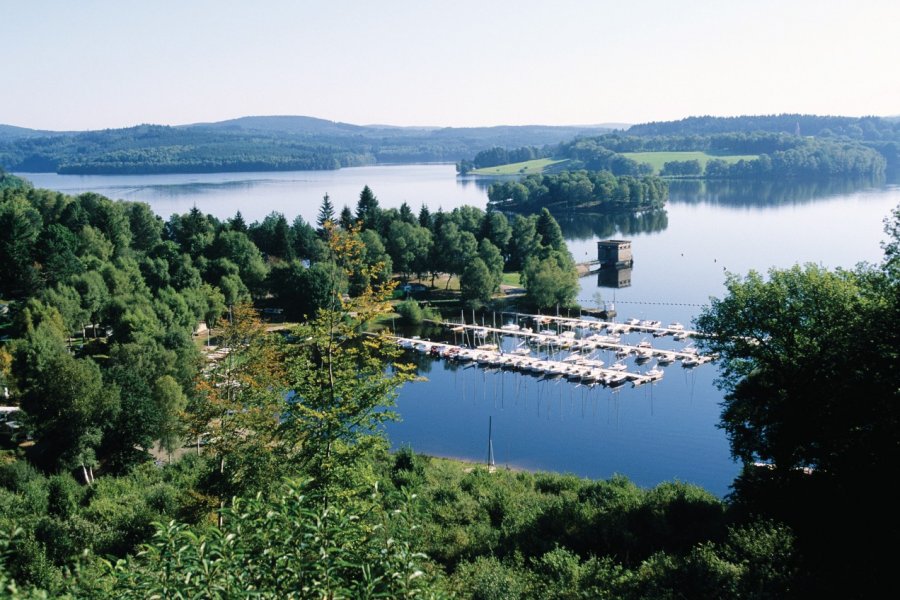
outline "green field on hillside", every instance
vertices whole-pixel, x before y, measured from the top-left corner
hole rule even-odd
[[[661,170],[666,162],[698,160],[704,169],[708,161],[714,159],[719,159],[731,164],[738,162],[740,160],[752,160],[758,158],[758,155],[714,155],[699,151],[666,151],[664,152],[642,152],[622,153],[622,155],[634,160],[638,162],[650,164],[657,173]]]
[[[477,169],[470,171],[470,174],[481,175],[518,175],[539,174],[549,167],[561,163],[566,162],[566,159],[556,159],[545,158],[527,161]]]

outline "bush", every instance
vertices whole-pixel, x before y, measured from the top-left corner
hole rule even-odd
[[[0,487],[3,487],[13,492],[22,492],[25,488],[27,483],[31,481],[42,477],[38,471],[28,463],[22,460],[18,460],[0,466]]]
[[[416,325],[421,324],[424,318],[424,314],[422,309],[417,301],[413,299],[409,299],[397,304],[395,309],[401,318],[401,323],[409,325]]]

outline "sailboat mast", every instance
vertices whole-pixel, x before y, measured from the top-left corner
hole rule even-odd
[[[493,449],[492,440],[492,416],[489,416],[489,431],[488,454],[488,466],[492,468],[495,464]]]

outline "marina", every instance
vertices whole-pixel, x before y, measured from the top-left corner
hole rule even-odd
[[[630,383],[635,387],[660,380],[664,374],[663,368],[679,360],[684,368],[693,368],[712,361],[715,357],[698,354],[693,346],[678,348],[654,348],[648,339],[632,344],[622,342],[622,336],[631,333],[646,333],[679,336],[683,339],[696,336],[696,332],[686,330],[676,322],[665,328],[657,321],[617,323],[606,321],[514,313],[515,321],[498,327],[466,323],[442,322],[438,324],[453,336],[453,342],[424,340],[417,337],[394,337],[399,346],[434,357],[461,363],[470,363],[484,368],[514,371],[548,380],[562,380],[592,388],[597,385],[614,388]],[[605,361],[599,357],[601,353],[614,354],[614,362]],[[655,358],[657,363],[642,372],[641,367]],[[625,361],[633,357],[634,369],[630,370]],[[521,326],[521,322],[530,323],[535,327]],[[539,329],[555,325],[558,329]]]

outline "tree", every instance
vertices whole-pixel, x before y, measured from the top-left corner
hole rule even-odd
[[[221,231],[217,237],[211,248],[210,257],[216,259],[226,259],[237,266],[240,278],[250,291],[256,296],[264,295],[264,285],[267,274],[267,267],[260,251],[247,235],[238,231]]]
[[[16,355],[17,386],[22,393],[22,406],[28,417],[28,425],[35,438],[37,454],[44,465],[53,469],[72,469],[80,466],[86,484],[93,483],[93,467],[98,464],[96,450],[101,445],[104,426],[114,419],[119,409],[118,388],[105,383],[98,366],[90,358],[76,359],[68,353],[61,338],[44,323],[26,336]]]
[[[365,267],[355,273],[351,274],[349,293],[354,296],[358,295],[374,283],[383,284],[391,279],[393,272],[393,263],[378,233],[372,230],[365,230],[359,233],[359,238],[363,245],[361,256],[361,264]]]
[[[36,242],[41,231],[42,222],[40,214],[23,198],[15,196],[11,199],[0,203],[0,231],[4,232],[0,238],[0,295],[10,297],[23,297],[38,286],[37,273],[33,264],[33,254]]]
[[[463,298],[473,305],[480,305],[490,301],[496,281],[483,260],[476,256],[474,259],[470,260],[460,276],[460,290]]]
[[[313,318],[318,310],[332,303],[334,290],[341,294],[347,291],[347,283],[342,273],[331,262],[319,262],[307,268],[297,260],[286,263],[275,265],[270,274],[269,285],[271,292],[280,302],[289,318],[299,320]]]
[[[733,456],[746,464],[735,484],[735,498],[749,510],[787,521],[797,532],[804,556],[816,566],[818,595],[838,589],[858,594],[888,566],[879,547],[891,540],[900,523],[879,482],[882,474],[900,461],[900,379],[896,367],[900,358],[900,289],[887,270],[859,267],[853,271],[829,271],[817,265],[769,270],[768,279],[753,271],[743,277],[728,274],[725,297],[713,300],[696,321],[704,349],[719,355],[724,397],[721,424],[729,440]],[[808,508],[813,503],[826,514],[841,515],[824,529]],[[850,583],[838,574],[846,570],[867,575]],[[768,464],[766,468],[754,467],[756,461]]]
[[[486,213],[482,222],[480,237],[489,241],[497,248],[503,256],[507,256],[507,246],[512,236],[512,229],[506,217],[503,213],[491,210]]]
[[[761,460],[774,463],[779,471],[787,473],[805,467],[847,476],[874,469],[895,454],[888,429],[900,422],[900,412],[892,408],[897,394],[897,377],[884,361],[897,358],[897,330],[879,325],[890,321],[897,306],[889,283],[876,272],[827,271],[814,265],[770,271],[768,281],[754,271],[742,278],[730,274],[726,281],[727,297],[713,300],[696,323],[705,336],[704,346],[722,356],[722,387],[726,390],[722,424],[728,434],[734,456],[748,463]],[[867,367],[849,372],[843,367],[848,355]],[[868,398],[862,407],[852,399],[857,397]]]
[[[126,203],[125,208],[129,223],[129,227],[132,235],[131,248],[143,252],[147,252],[161,242],[164,223],[160,217],[153,213],[149,205],[142,203]]]
[[[522,269],[527,259],[536,251],[539,241],[536,229],[536,218],[532,217],[525,217],[521,215],[516,215],[513,220],[512,231],[508,246],[508,254],[507,269],[511,271],[518,271]]]
[[[313,261],[314,262],[321,259],[327,254],[325,245],[314,228],[304,221],[302,217],[298,215],[293,222],[291,226],[291,238],[293,246],[294,255],[297,259]]]
[[[327,192],[323,198],[318,215],[316,223],[317,223],[318,231],[321,236],[325,230],[325,223],[328,222],[334,223],[334,207]]]
[[[386,248],[391,257],[395,269],[408,278],[411,273],[424,271],[427,267],[428,258],[432,243],[430,232],[420,226],[397,220],[391,223]]]
[[[365,289],[356,297],[343,302],[335,288],[332,292],[332,303],[320,310],[316,318],[300,325],[293,333],[300,341],[289,349],[287,363],[289,388],[297,394],[288,405],[283,419],[282,434],[286,439],[301,440],[292,459],[303,472],[312,477],[314,488],[324,490],[323,503],[327,506],[342,489],[352,488],[353,472],[360,462],[383,444],[382,424],[394,417],[390,409],[400,385],[412,378],[411,366],[396,363],[399,349],[384,332],[372,336],[362,331],[362,326],[390,310],[387,300],[393,288],[390,282],[385,285],[376,284]],[[361,243],[351,236],[332,236],[330,240],[334,258],[347,277],[363,268]]]
[[[561,306],[569,306],[573,303],[578,291],[578,280],[573,261],[567,252],[550,251],[549,255],[545,259],[534,256],[527,259],[521,277],[529,301],[537,307],[546,308]]]
[[[99,272],[93,270],[77,276],[73,280],[73,284],[75,288],[80,294],[82,307],[88,315],[89,321],[94,327],[94,335],[96,338],[96,325],[102,321],[106,306],[109,301],[109,291],[103,278]]]
[[[70,230],[56,223],[51,223],[40,232],[35,247],[35,258],[40,270],[40,274],[46,286],[50,286],[68,281],[69,278],[83,270],[83,266],[77,257],[78,245],[78,238]]]
[[[409,205],[404,201],[401,205],[399,209],[398,214],[399,219],[405,222],[412,224],[416,224],[421,225],[416,217],[413,213]]]
[[[487,239],[482,239],[478,245],[478,255],[484,263],[487,268],[491,278],[491,283],[490,294],[496,293],[499,290],[503,272],[504,264],[503,258],[499,249]]]
[[[84,336],[84,327],[90,315],[82,306],[82,299],[75,288],[65,285],[60,285],[43,291],[41,297],[47,305],[55,307],[59,312],[65,324],[67,337],[75,332],[80,330]]]
[[[274,339],[268,335],[255,310],[248,304],[237,304],[231,308],[228,321],[220,333],[220,344],[230,350],[224,358],[212,364],[208,376],[197,381],[190,407],[188,425],[193,439],[204,442],[206,450],[212,458],[201,488],[219,498],[220,506],[235,495],[251,495],[264,490],[286,473],[287,464],[280,460],[278,454],[281,442],[277,437],[279,418],[285,408],[285,390],[282,358]]]
[[[349,231],[353,227],[356,222],[351,209],[346,205],[344,205],[340,213],[339,219],[339,223],[340,227],[345,231]]]
[[[361,192],[359,198],[356,209],[356,220],[361,221],[363,229],[378,229],[380,220],[380,210],[378,201],[371,189],[366,185]]]
[[[187,398],[178,382],[171,375],[164,375],[155,381],[153,392],[153,397],[159,417],[159,427],[158,431],[160,446],[167,451],[169,458],[180,445],[183,433],[181,414],[187,406]]]
[[[557,222],[546,208],[542,208],[534,228],[542,246],[558,251],[563,251],[565,247],[565,242],[560,228]]]
[[[419,225],[428,229],[432,230],[433,225],[432,216],[426,204],[422,204],[418,216],[418,221]]]
[[[248,234],[259,250],[267,256],[290,261],[295,256],[294,249],[293,233],[283,214],[276,212],[272,212],[264,218],[261,223],[254,223],[249,227]]]
[[[195,205],[186,215],[172,215],[165,227],[166,237],[177,243],[181,251],[188,253],[192,258],[196,258],[205,252],[206,248],[210,246],[214,239],[214,226],[211,217],[203,214]]]
[[[237,211],[234,217],[228,221],[231,230],[240,232],[247,233],[248,228],[246,223],[240,211]]]

